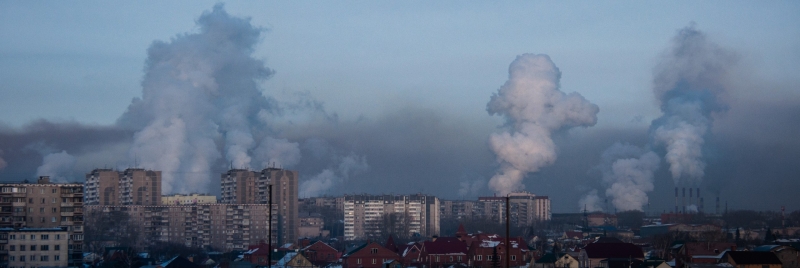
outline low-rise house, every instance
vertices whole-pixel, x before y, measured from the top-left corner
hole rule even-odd
[[[728,251],[723,256],[719,262],[737,268],[781,268],[782,264],[780,260],[773,252],[754,251]]]
[[[317,266],[324,266],[338,261],[342,254],[335,249],[329,245],[321,241],[318,241],[302,249],[303,255],[312,263]]]
[[[625,261],[632,262],[633,260],[644,261],[644,254],[641,248],[631,243],[626,243],[614,238],[609,238],[603,237],[587,245],[581,252],[579,259],[579,263],[581,268],[599,267],[604,263],[608,264],[617,261]]]
[[[579,264],[577,260],[571,256],[565,253],[558,253],[556,254],[552,253],[548,253],[543,256],[529,265],[529,267],[534,268],[579,268]]]
[[[528,250],[527,246],[521,238],[515,238],[509,240],[511,247],[506,247],[504,240],[505,239],[499,238],[496,240],[488,240],[480,241],[474,240],[470,246],[468,255],[472,266],[481,267],[491,267],[494,256],[494,252],[496,247],[497,256],[501,264],[505,264],[506,251],[508,251],[509,259],[509,264],[512,266],[524,266],[530,261],[531,257],[530,251]]]
[[[463,264],[468,262],[468,256],[467,258],[468,249],[466,243],[455,237],[441,237],[439,238],[434,238],[433,241],[427,241],[422,244],[421,254],[422,262],[428,267],[444,267],[459,264]]]
[[[735,250],[736,246],[735,243],[720,242],[686,242],[678,250],[675,256],[676,258],[676,267],[684,267],[691,266],[691,264],[711,264],[718,263],[725,251]]]
[[[400,255],[402,264],[407,267],[411,267],[412,266],[417,267],[421,267],[423,263],[421,256],[422,243],[410,242],[399,249],[398,254]]]
[[[271,267],[278,268],[312,268],[319,267],[314,265],[305,257],[301,253],[297,252],[287,252],[276,264]]]
[[[796,248],[790,246],[778,245],[763,245],[765,246],[756,247],[753,251],[767,251],[772,252],[779,258],[782,263],[782,268],[800,268],[800,254]]]
[[[371,242],[365,244],[350,251],[342,256],[342,268],[349,268],[361,267],[368,268],[377,268],[382,267],[383,263],[389,260],[400,260],[400,256],[396,253],[375,242]]]

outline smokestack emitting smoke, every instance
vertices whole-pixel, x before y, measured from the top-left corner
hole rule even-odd
[[[492,134],[489,141],[492,150],[496,153],[500,168],[490,181],[489,186],[497,193],[504,195],[524,188],[522,181],[527,173],[536,171],[545,166],[550,165],[557,159],[556,146],[551,137],[553,131],[574,127],[582,126],[586,127],[595,125],[599,108],[575,92],[567,94],[559,90],[560,71],[547,55],[523,54],[516,58],[509,68],[509,79],[491,98],[486,110],[492,115],[498,114],[506,117],[510,130]]]
[[[654,145],[666,148],[666,157],[675,185],[698,185],[702,180],[706,164],[703,159],[703,147],[712,123],[711,113],[720,112],[726,109],[719,96],[726,91],[725,81],[727,70],[734,62],[734,56],[707,40],[705,34],[695,29],[693,25],[680,30],[672,45],[654,71],[654,93],[660,104],[663,115],[651,123],[651,135]]]
[[[227,14],[222,5],[218,3],[212,10],[201,15],[197,22],[199,32],[178,35],[169,42],[156,41],[149,47],[144,79],[142,83],[142,97],[133,101],[126,112],[118,121],[121,126],[137,130],[129,152],[130,162],[138,161],[142,167],[162,171],[164,193],[181,192],[201,192],[206,189],[212,175],[211,168],[223,156],[217,148],[217,142],[221,142],[224,147],[224,157],[235,167],[264,166],[272,160],[282,166],[294,165],[299,159],[299,144],[270,137],[267,121],[277,110],[258,88],[257,82],[271,76],[273,71],[265,67],[264,62],[251,56],[263,29],[251,25],[249,19],[232,17]]]

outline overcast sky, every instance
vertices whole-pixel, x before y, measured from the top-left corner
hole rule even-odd
[[[323,184],[314,194],[427,192],[450,200],[493,194],[487,183],[501,165],[489,144],[489,136],[500,131],[506,119],[487,113],[487,102],[509,78],[509,66],[521,53],[547,54],[560,71],[560,91],[575,92],[600,108],[595,126],[556,130],[554,137],[559,159],[524,178],[525,190],[552,198],[554,212],[578,211],[578,200],[594,188],[604,197],[606,186],[596,168],[604,151],[616,141],[647,147],[652,121],[664,115],[654,91],[654,72],[682,28],[693,27],[737,59],[730,67],[723,98],[727,108],[715,113],[703,149],[705,176],[697,186],[704,189],[706,211],[717,193],[733,207],[755,209],[800,209],[794,197],[800,183],[800,76],[800,2],[790,1],[539,2],[387,1],[257,1],[224,3],[224,10],[234,18],[249,18],[250,25],[263,29],[250,55],[275,73],[265,79],[255,79],[266,100],[285,104],[268,122],[270,136],[296,146],[301,156],[284,164],[301,172],[301,183],[314,179]],[[202,29],[197,19],[214,8],[215,1],[62,2],[58,1],[1,1],[0,14],[0,181],[29,179],[44,171],[43,158],[67,155],[65,177],[78,181],[94,167],[127,165],[145,126],[121,120],[124,113],[137,114],[129,106],[134,98],[142,98],[149,52],[155,41],[171,44]],[[674,184],[665,159],[655,174],[655,189],[649,193],[652,212],[672,209]],[[218,174],[231,164],[226,142],[212,136],[221,157],[212,159],[210,193],[218,192]],[[306,103],[308,107],[294,108],[289,103]],[[663,160],[666,152],[655,149]]]

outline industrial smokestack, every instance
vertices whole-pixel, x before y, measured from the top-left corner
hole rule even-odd
[[[678,206],[678,187],[676,187],[675,190],[675,208],[674,213],[679,213]]]
[[[682,209],[683,213],[686,213],[686,190],[684,186],[682,189]]]

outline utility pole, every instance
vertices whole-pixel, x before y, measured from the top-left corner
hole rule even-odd
[[[272,200],[273,196],[273,186],[272,184],[268,184],[268,189],[269,193],[268,202],[269,210],[268,215],[269,213],[268,220],[268,250],[269,248],[267,263],[268,261],[268,267],[271,268],[271,264],[272,242],[272,224],[273,202]]]
[[[508,193],[505,199],[506,199],[506,211],[505,215],[506,221],[506,227],[505,244],[506,248],[505,253],[505,258],[506,268],[510,268],[510,256],[509,258],[511,246],[510,245],[510,230],[510,198]]]

